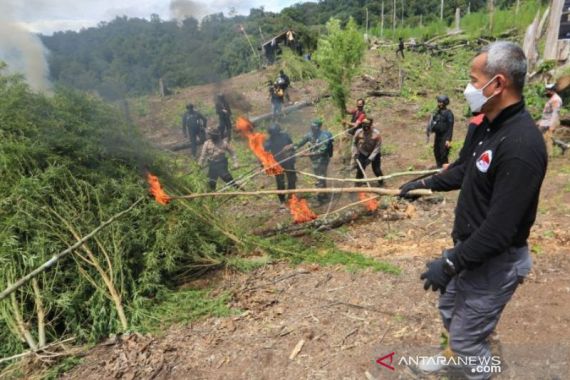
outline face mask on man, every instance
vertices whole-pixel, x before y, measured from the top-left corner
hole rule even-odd
[[[476,113],[481,112],[482,107],[492,98],[497,94],[487,97],[483,94],[483,90],[498,77],[496,75],[484,85],[481,89],[477,89],[472,83],[468,83],[466,87],[464,92],[464,96],[470,108],[472,113]]]

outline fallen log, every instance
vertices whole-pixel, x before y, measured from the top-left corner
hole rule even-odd
[[[566,143],[558,139],[553,138],[553,142],[555,146],[557,146],[562,149],[562,154],[565,154],[566,150],[568,150],[570,147],[570,143]]]
[[[386,97],[397,97],[401,96],[401,92],[397,91],[389,91],[371,90],[373,91],[368,91],[367,94],[369,96],[377,97],[381,97],[385,96]]]

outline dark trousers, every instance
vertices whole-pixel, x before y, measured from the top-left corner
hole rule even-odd
[[[294,168],[290,169],[286,169],[285,173],[275,176],[278,191],[279,190],[284,190],[286,189],[291,190],[296,189],[296,182],[297,178],[295,173]],[[288,197],[280,193],[278,196],[281,203],[284,203]],[[285,187],[285,176],[287,180],[287,187]]]
[[[500,320],[501,315],[506,305],[511,298],[520,282],[529,272],[532,266],[532,262],[527,246],[518,248],[510,248],[505,252],[490,259],[478,268],[471,270],[465,270],[451,280],[444,294],[440,296],[439,309],[445,328],[449,331],[450,347],[455,354],[465,357],[476,357],[484,359],[490,359],[492,355],[488,339]],[[491,374],[476,373],[470,368],[464,368],[468,379],[488,379]]]
[[[231,140],[232,124],[232,122],[229,115],[224,113],[219,115],[219,129],[221,136],[221,138],[225,138],[229,141]]]
[[[436,139],[435,140],[433,149],[434,155],[436,162],[437,167],[440,168],[445,164],[449,162],[448,158],[450,149],[445,146],[445,141]]]
[[[226,157],[222,160],[216,161],[210,161],[208,169],[208,183],[210,191],[215,191],[218,178],[220,178],[226,183],[230,183],[234,187],[239,189],[228,169],[228,161]]]
[[[379,153],[371,162],[372,170],[376,177],[384,176],[381,169],[381,156]],[[369,157],[361,153],[360,152],[356,159],[361,163],[362,169],[366,169],[367,165],[363,162]],[[357,164],[357,168],[356,179],[364,179],[364,173],[361,169],[360,165]],[[383,186],[384,182],[383,180],[378,180],[378,186]],[[356,185],[357,187],[364,186],[364,183],[357,183]]]
[[[400,53],[403,60],[404,58],[404,50],[399,48],[398,49],[396,52],[396,57],[398,54],[399,53]]]
[[[196,128],[188,128],[189,130],[189,137],[191,145],[191,153],[193,157],[197,157],[197,148],[199,144],[203,144],[205,141],[205,133],[203,129],[198,127],[194,127]]]

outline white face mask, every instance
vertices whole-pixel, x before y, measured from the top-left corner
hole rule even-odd
[[[482,108],[489,100],[496,95],[489,96],[491,97],[487,97],[483,94],[483,90],[498,76],[495,76],[489,81],[480,89],[477,89],[472,83],[468,83],[464,92],[464,96],[472,112],[476,113],[480,112]]]

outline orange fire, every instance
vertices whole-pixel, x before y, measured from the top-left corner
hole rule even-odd
[[[162,205],[166,205],[171,201],[171,197],[166,194],[163,189],[157,177],[147,172],[147,180],[149,184],[150,188],[150,192],[155,198],[158,203]]]
[[[284,170],[281,165],[278,164],[273,155],[265,150],[264,147],[265,135],[261,133],[257,133],[253,132],[253,125],[249,120],[243,117],[238,117],[236,124],[236,128],[244,137],[248,139],[250,149],[252,150],[255,155],[261,162],[267,175],[277,175],[282,174]]]
[[[298,224],[308,222],[317,219],[318,216],[310,209],[306,200],[304,199],[299,199],[293,194],[289,200],[289,206],[291,214],[293,217],[295,224]]]
[[[359,194],[358,192],[359,200],[363,202],[366,207],[368,211],[374,211],[378,209],[378,203],[377,199],[373,198],[373,195],[362,192],[360,192]]]

